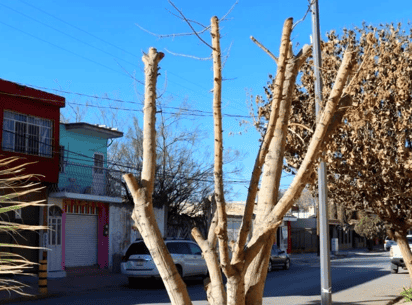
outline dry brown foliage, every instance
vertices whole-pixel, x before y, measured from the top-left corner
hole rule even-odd
[[[337,132],[327,141],[324,158],[328,166],[328,191],[329,200],[355,210],[364,210],[375,213],[391,228],[401,232],[412,227],[410,204],[412,170],[411,145],[411,126],[412,53],[411,34],[402,29],[399,23],[396,27],[392,24],[376,26],[364,26],[350,30],[344,29],[341,36],[333,31],[327,34],[328,40],[322,43],[322,67],[323,96],[327,96],[331,89],[341,62],[343,51],[348,45],[352,45],[357,63],[346,92],[349,103],[341,108],[348,107]],[[292,171],[300,165],[306,151],[315,122],[313,61],[310,57],[302,68],[301,85],[296,86],[286,146],[287,171]],[[267,117],[267,106],[262,106],[260,112]],[[268,86],[267,93],[269,98],[272,90]],[[316,179],[313,179],[312,188],[316,187]]]

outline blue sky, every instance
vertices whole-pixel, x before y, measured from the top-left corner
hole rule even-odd
[[[210,50],[194,36],[159,39],[138,28],[136,23],[152,32],[160,34],[186,33],[191,31],[186,23],[170,14],[168,10],[176,13],[166,0],[148,1],[93,1],[60,1],[0,0],[0,57],[2,61],[0,78],[43,89],[66,97],[66,107],[62,114],[73,119],[73,107],[87,103],[101,107],[120,107],[132,110],[119,110],[117,126],[120,130],[126,131],[133,115],[141,116],[142,85],[136,84],[128,74],[135,75],[136,79],[143,80],[141,54],[153,46],[167,54],[160,64],[162,74],[159,79],[159,88],[164,88],[167,79],[165,96],[172,97],[168,106],[178,107],[184,99],[195,110],[211,112],[212,62],[171,55],[163,50],[201,57],[210,57]],[[230,177],[235,180],[248,180],[259,145],[257,132],[251,126],[238,124],[250,114],[248,94],[263,94],[262,88],[268,80],[268,74],[275,75],[276,65],[266,54],[250,41],[251,34],[277,55],[282,26],[285,19],[292,16],[295,21],[303,18],[308,6],[307,0],[273,1],[240,0],[225,22],[221,22],[222,50],[230,49],[230,54],[225,64],[223,74],[228,80],[223,83],[223,113],[238,116],[224,118],[224,146],[237,149],[248,155],[243,162],[243,176]],[[369,24],[393,22],[407,23],[412,15],[412,7],[408,1],[330,1],[319,0],[321,34],[334,29],[339,33],[343,27],[361,26],[362,20]],[[189,18],[208,25],[212,16],[223,16],[235,2],[226,0],[197,1],[175,0],[175,4]],[[296,52],[302,45],[310,43],[311,19],[310,15],[294,29],[292,36]],[[204,144],[212,147],[212,116],[184,116],[188,124],[200,124],[211,136]],[[98,107],[88,107],[83,120],[92,123],[102,123]],[[232,199],[246,200],[247,183],[238,183],[232,186],[239,194]],[[100,97],[105,96],[127,102],[116,102],[53,91],[53,89]],[[281,188],[286,188],[291,180],[291,176],[281,180]],[[209,42],[210,36],[206,33],[203,38]]]

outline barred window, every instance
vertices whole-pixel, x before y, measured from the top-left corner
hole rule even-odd
[[[2,139],[2,149],[5,150],[47,157],[52,157],[52,120],[44,119],[32,116],[5,110],[4,113]]]

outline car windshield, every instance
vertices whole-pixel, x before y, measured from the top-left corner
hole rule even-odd
[[[146,246],[143,242],[137,242],[139,243],[135,243],[131,244],[126,253],[126,257],[127,259],[132,255],[150,255],[150,253]]]

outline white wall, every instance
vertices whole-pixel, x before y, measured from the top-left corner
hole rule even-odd
[[[114,272],[120,272],[120,262],[121,258],[124,254],[125,249],[129,246],[132,241],[131,227],[133,222],[131,218],[132,208],[123,204],[117,204],[111,203],[109,209],[109,269]]]
[[[163,238],[167,236],[166,232],[167,228],[167,224],[165,212],[165,206],[161,207],[163,208],[154,208],[154,212],[157,223],[159,228]]]

